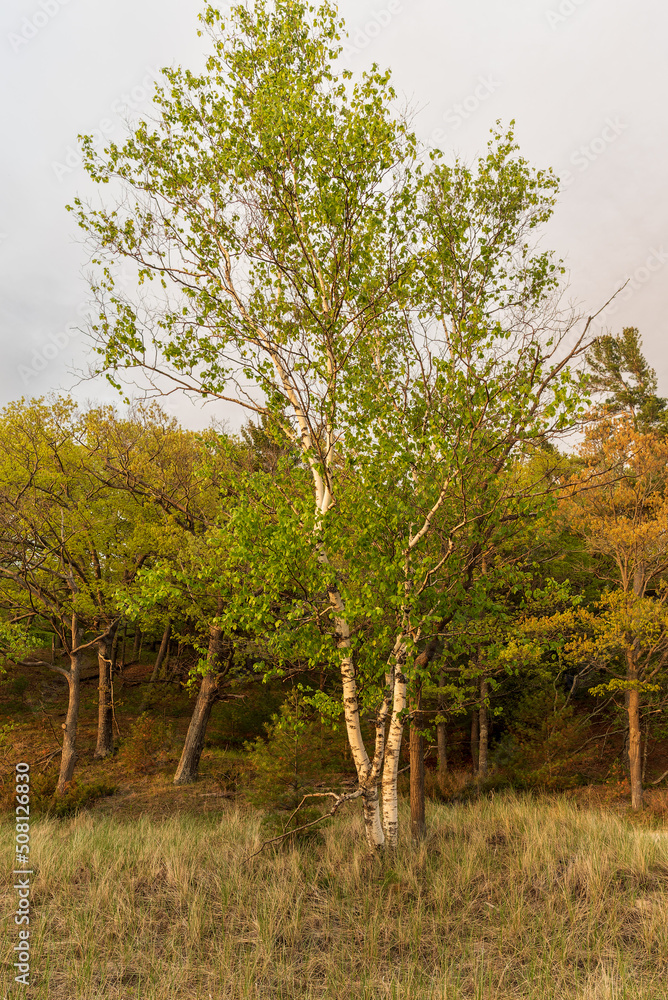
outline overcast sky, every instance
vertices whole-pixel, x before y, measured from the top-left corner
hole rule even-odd
[[[631,280],[616,308],[605,315],[603,327],[617,333],[625,325],[639,326],[649,360],[658,371],[661,391],[668,396],[668,358],[665,351],[668,308],[668,201],[665,195],[668,153],[667,75],[668,7],[657,0],[391,0],[341,0],[340,10],[350,30],[345,62],[355,71],[375,61],[392,69],[396,89],[418,112],[414,127],[424,140],[470,159],[484,150],[492,124],[514,118],[521,151],[535,166],[553,166],[565,186],[546,241],[565,260],[570,272],[570,294],[588,312],[597,310],[627,277]],[[161,66],[178,63],[200,69],[208,40],[196,37],[200,0],[3,0],[0,12],[1,135],[0,242],[0,405],[22,396],[73,389],[80,399],[116,400],[113,390],[98,382],[76,387],[70,369],[85,362],[87,344],[74,331],[89,296],[82,270],[86,255],[65,204],[90,189],[77,157],[77,133],[96,131],[115,140],[123,137],[125,116],[150,109],[151,82]],[[215,412],[171,399],[168,408],[191,426],[203,426]]]

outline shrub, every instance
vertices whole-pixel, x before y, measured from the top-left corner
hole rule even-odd
[[[137,774],[147,773],[157,762],[158,756],[162,750],[166,750],[171,744],[172,733],[161,719],[152,718],[148,713],[144,712],[134,722],[127,737],[122,742],[118,757],[119,761],[124,765],[129,772]]]
[[[233,794],[238,791],[243,781],[244,776],[248,769],[247,758],[238,751],[228,751],[217,748],[211,748],[203,758],[200,768],[201,775],[212,779],[219,785],[223,794]]]
[[[521,702],[512,725],[494,749],[493,759],[516,788],[556,791],[568,789],[584,782],[582,771],[592,760],[597,751],[584,748],[588,731],[587,723],[575,717],[572,706],[564,704],[563,698],[554,705],[554,695],[548,691],[530,692]]]
[[[62,818],[74,814],[99,799],[112,794],[116,791],[118,786],[103,779],[88,783],[80,783],[74,780],[67,785],[63,793],[57,797],[55,791],[58,775],[54,772],[46,775],[37,775],[31,783],[31,813],[40,814]]]
[[[246,744],[251,785],[249,797],[254,804],[271,808],[294,809],[305,794],[325,785],[330,789],[344,768],[340,735],[322,723],[312,708],[306,704],[296,689],[288,697],[277,714],[273,715],[270,723],[266,724],[267,739],[258,738],[251,743]]]

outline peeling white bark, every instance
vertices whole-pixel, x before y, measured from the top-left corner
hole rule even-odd
[[[387,846],[395,849],[398,842],[398,807],[397,784],[399,758],[403,732],[403,723],[399,717],[406,706],[406,678],[402,670],[405,654],[405,647],[402,647],[402,653],[397,659],[397,665],[395,669],[392,712],[386,746],[382,780],[383,822]]]

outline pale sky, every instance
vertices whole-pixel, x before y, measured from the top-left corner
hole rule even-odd
[[[470,159],[483,152],[494,121],[514,119],[522,154],[538,167],[554,167],[565,186],[544,242],[566,260],[570,275],[570,295],[586,313],[596,311],[626,278],[632,278],[619,303],[598,328],[616,332],[626,325],[639,326],[649,361],[658,371],[661,391],[668,396],[668,358],[665,351],[668,308],[668,202],[665,196],[668,154],[667,63],[668,7],[657,0],[450,0],[342,0],[339,7],[351,33],[345,62],[355,71],[375,62],[392,69],[396,91],[418,112],[414,127],[422,139]],[[70,369],[85,364],[88,347],[72,330],[88,300],[79,232],[64,206],[78,193],[85,195],[92,190],[77,160],[77,133],[96,131],[117,140],[124,134],[124,117],[150,110],[151,78],[165,65],[201,66],[208,39],[196,37],[200,0],[3,0],[0,12],[1,145],[0,246],[0,406],[21,396],[73,389],[79,399],[116,401],[115,393],[101,381],[76,387]],[[238,423],[238,418],[211,405],[202,410],[172,397],[167,407],[190,426],[204,426],[213,415]]]

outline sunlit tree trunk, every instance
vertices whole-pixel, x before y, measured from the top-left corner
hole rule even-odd
[[[98,661],[99,675],[98,698],[98,722],[97,743],[94,757],[103,758],[113,753],[113,741],[112,654],[113,632],[98,640]]]
[[[199,764],[204,746],[206,731],[213,705],[219,696],[219,678],[217,674],[211,673],[203,676],[194,710],[190,722],[182,754],[173,780],[174,784],[187,784],[197,780]]]
[[[636,644],[629,643],[627,650],[627,673],[629,681],[633,682],[631,687],[628,691],[627,706],[629,735],[629,746],[628,750],[630,770],[631,798],[632,811],[640,811],[643,807],[640,711],[639,677],[637,663],[637,653]],[[644,592],[645,584],[645,571],[643,562],[639,561],[634,570],[633,589],[635,597],[641,597]]]
[[[65,723],[63,729],[63,742],[60,769],[56,792],[60,796],[65,790],[67,785],[72,779],[77,759],[76,744],[80,698],[81,657],[78,649],[82,640],[82,635],[75,615],[72,621],[72,651],[70,655],[70,671],[61,671],[65,674],[68,684],[68,705]]]
[[[195,706],[190,722],[182,754],[173,780],[174,784],[187,784],[197,780],[200,760],[204,745],[207,728],[212,708],[220,693],[221,667],[223,648],[223,631],[216,625],[211,625],[207,655],[207,663],[208,671],[202,679]]]
[[[421,699],[421,684],[417,689],[411,704],[412,714],[410,732],[410,797],[411,819],[411,836],[413,841],[420,841],[425,836],[425,782],[424,759],[424,739],[420,732],[422,724]]]
[[[348,739],[362,793],[365,834],[368,845],[374,851],[384,846],[385,839],[381,822],[378,789],[378,776],[372,774],[372,765],[365,748],[362,734],[354,666],[352,659],[349,626],[342,614],[343,604],[339,592],[332,591],[329,596],[336,613],[337,644],[341,652],[341,668],[344,714]]]
[[[628,692],[629,754],[632,811],[641,811],[643,804],[641,742],[639,699],[639,693],[637,685],[638,677],[637,670],[630,670],[628,676],[630,681],[636,682],[636,686],[632,687]]]
[[[382,779],[383,823],[387,846],[395,849],[398,844],[398,808],[397,783],[401,745],[403,732],[403,723],[399,717],[406,707],[406,678],[401,669],[402,665],[400,661],[395,672],[392,710],[386,746]]]

